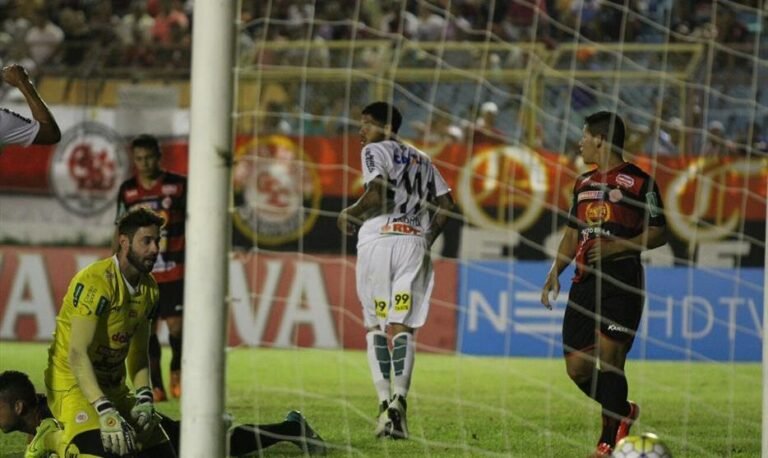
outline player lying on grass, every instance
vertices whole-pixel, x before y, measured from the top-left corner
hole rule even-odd
[[[61,429],[48,408],[45,395],[36,393],[34,386],[26,374],[18,371],[9,370],[0,373],[0,428],[4,433],[21,432],[29,435],[29,444],[25,453],[25,458],[34,458],[56,456],[64,456],[61,452]],[[229,434],[229,444],[230,456],[239,456],[257,454],[268,447],[282,441],[292,442],[304,452],[313,455],[324,454],[326,449],[323,439],[316,433],[299,412],[291,411],[283,422],[265,425],[246,424],[235,426]],[[180,421],[174,420],[160,413],[162,427],[168,436],[173,447],[178,450],[180,435]]]

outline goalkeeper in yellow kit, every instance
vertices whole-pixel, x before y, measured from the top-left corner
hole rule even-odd
[[[148,366],[148,341],[151,321],[157,305],[158,286],[150,274],[157,256],[160,229],[164,222],[162,217],[148,209],[141,208],[124,215],[117,223],[117,252],[111,257],[94,262],[75,275],[68,288],[56,321],[54,340],[50,348],[45,378],[49,408],[63,428],[61,442],[66,457],[111,457],[116,456],[175,457],[175,453],[159,423],[160,418],[154,410]],[[126,383],[127,377],[135,389],[132,393]]]

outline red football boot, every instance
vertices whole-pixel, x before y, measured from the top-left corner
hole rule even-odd
[[[640,415],[640,410],[639,405],[632,401],[628,401],[630,405],[630,411],[627,416],[623,417],[620,422],[616,435],[615,443],[617,443],[624,438],[629,435],[630,428]]]

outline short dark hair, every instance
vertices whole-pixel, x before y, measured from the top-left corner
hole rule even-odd
[[[143,207],[139,207],[128,212],[121,217],[117,222],[117,235],[127,235],[131,240],[140,227],[155,226],[162,227],[166,220],[159,214],[150,209]]]
[[[155,155],[160,156],[161,152],[160,146],[158,141],[156,137],[148,134],[141,134],[133,139],[131,143],[131,151],[135,148],[143,148],[152,151]]]
[[[625,138],[625,124],[621,117],[615,113],[607,111],[599,111],[586,117],[585,122],[588,131],[595,136],[600,136],[611,142],[612,146],[612,151],[617,154],[621,155],[623,151]]]
[[[362,114],[371,116],[375,120],[383,125],[389,124],[393,133],[397,133],[402,122],[402,116],[399,110],[395,106],[383,101],[378,101],[368,105],[362,110]]]
[[[0,373],[0,397],[11,403],[21,400],[28,406],[32,406],[36,404],[37,398],[34,386],[28,376],[28,375],[22,372],[13,370],[8,370]]]

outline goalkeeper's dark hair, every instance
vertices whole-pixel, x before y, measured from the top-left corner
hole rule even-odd
[[[36,404],[37,398],[34,386],[26,373],[13,370],[8,370],[0,373],[0,398],[5,400],[10,403],[20,400],[24,402],[27,406],[32,406]]]
[[[142,207],[139,207],[123,215],[117,222],[117,235],[126,235],[131,240],[140,227],[156,226],[161,227],[165,224],[165,219],[159,214],[150,209]]]
[[[402,123],[402,116],[399,110],[394,106],[386,102],[378,101],[368,105],[362,110],[362,114],[371,116],[376,121],[384,125],[389,124],[393,133],[397,133]]]
[[[135,148],[141,148],[149,150],[153,152],[157,156],[161,156],[161,151],[159,143],[156,137],[152,135],[146,134],[141,134],[133,139],[131,142],[131,151]]]
[[[623,153],[624,143],[626,134],[624,121],[618,114],[607,111],[599,111],[586,117],[585,122],[588,131],[594,136],[600,136],[611,143],[613,152],[620,155]]]

